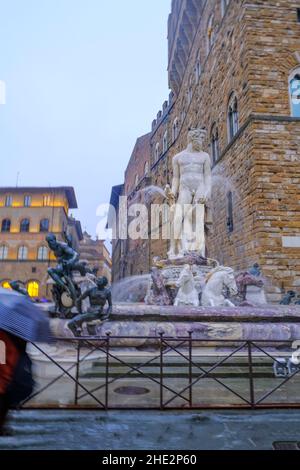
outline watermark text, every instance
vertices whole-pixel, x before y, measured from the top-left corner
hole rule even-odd
[[[171,205],[166,203],[146,205],[142,203],[128,204],[127,196],[120,196],[117,210],[113,205],[107,204],[102,204],[98,206],[96,214],[100,219],[97,226],[96,231],[98,239],[123,240],[156,240],[160,239],[165,240],[169,240],[173,239],[180,240],[184,239],[201,241],[204,235],[203,229],[205,221],[205,204],[201,203],[189,204],[180,204],[176,203]]]
[[[6,85],[4,81],[2,80],[0,80],[0,105],[5,105],[6,103]]]

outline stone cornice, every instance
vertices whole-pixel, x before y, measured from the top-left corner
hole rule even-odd
[[[255,114],[251,114],[244,123],[239,129],[237,133],[231,141],[230,141],[222,152],[217,162],[212,166],[214,167],[218,165],[222,160],[226,154],[230,149],[238,140],[247,128],[252,122],[281,122],[296,123],[300,123],[300,118],[288,116],[264,115]],[[163,154],[160,157],[151,167],[151,171],[155,170],[155,169],[161,162],[163,160],[168,156],[170,151],[175,144],[177,140],[172,142],[167,151]]]

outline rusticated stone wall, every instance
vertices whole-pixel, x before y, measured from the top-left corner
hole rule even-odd
[[[151,135],[150,133],[138,138],[134,148],[128,165],[125,173],[124,194],[128,199],[128,211],[132,205],[137,204],[144,203],[145,199],[145,194],[144,189],[151,184],[150,174],[151,162],[151,156],[150,139]],[[115,279],[129,276],[145,274],[149,272],[150,256],[149,252],[150,248],[149,238],[145,237],[142,239],[133,239],[129,238],[120,242],[120,261],[121,267]],[[128,225],[132,221],[134,217],[128,217]]]
[[[300,286],[300,271],[296,269],[300,262],[300,248],[283,248],[283,236],[298,236],[300,191],[297,173],[299,158],[297,131],[300,125],[299,120],[291,117],[288,86],[288,78],[291,72],[300,62],[300,25],[297,21],[297,1],[253,1],[231,0],[222,19],[219,1],[205,2],[198,30],[189,53],[189,59],[181,87],[168,121],[170,135],[172,135],[172,123],[178,117],[180,133],[177,140],[172,142],[165,158],[153,167],[153,180],[162,186],[172,179],[172,157],[186,146],[187,131],[190,126],[199,126],[207,128],[208,134],[205,150],[210,152],[211,130],[214,123],[218,130],[219,136],[220,160],[213,167],[213,188],[212,203],[214,224],[207,241],[208,255],[238,269],[245,269],[254,262],[259,262],[267,279],[269,299],[275,301],[279,299],[282,291]],[[228,100],[233,91],[237,97],[240,129],[233,142],[229,142],[227,118]],[[230,190],[233,195],[233,232],[229,233],[227,225],[227,194]],[[214,42],[211,50],[207,51],[207,23],[214,14]],[[159,244],[155,240],[151,250],[154,255],[168,250],[165,242]],[[200,57],[201,73],[198,82],[195,68]],[[164,179],[164,160],[168,165],[168,174]],[[278,121],[278,117],[287,118],[284,122]]]
[[[264,120],[255,121],[253,125],[254,129],[254,160],[253,179],[256,185],[256,191],[252,198],[254,211],[254,232],[252,236],[255,240],[255,250],[262,266],[264,273],[270,281],[272,288],[268,290],[273,293],[272,298],[276,300],[280,289],[288,290],[293,289],[299,292],[300,282],[300,244],[298,239],[300,232],[300,166],[299,162],[300,154],[300,121],[291,121],[287,118],[276,118],[270,121]],[[291,237],[296,247],[285,247],[287,237]]]
[[[288,80],[291,73],[296,67],[300,67],[300,24],[298,20],[297,9],[300,5],[297,0],[229,0],[223,11],[219,0],[198,1],[194,0],[183,0],[181,4],[173,1],[173,9],[169,21],[169,83],[174,84],[172,104],[156,121],[151,137],[151,183],[163,187],[172,180],[172,157],[186,146],[188,127],[205,127],[208,131],[205,148],[211,155],[211,131],[214,125],[218,130],[220,159],[212,163],[213,175],[212,207],[214,224],[207,238],[208,255],[239,270],[247,268],[255,262],[259,262],[267,279],[267,290],[270,300],[278,301],[283,290],[294,289],[300,291],[300,211],[299,141],[300,119],[291,116]],[[228,102],[233,92],[237,100],[239,128],[237,135],[230,141],[228,134]],[[149,270],[152,256],[167,256],[168,242],[161,240],[155,240],[150,243],[149,265],[144,268]],[[227,224],[228,215],[227,198],[228,192],[232,192],[233,204],[233,230],[229,232]],[[158,161],[154,158],[156,143],[163,149],[163,135],[168,132],[168,150],[160,155]],[[178,136],[174,140],[173,127],[174,120],[178,119]],[[209,36],[214,39],[208,48]]]
[[[172,136],[172,125],[177,118],[179,125],[179,137],[171,143],[167,155],[152,168],[152,177],[155,184],[163,186],[172,180],[172,157],[186,146],[188,127],[205,127],[208,132],[205,150],[210,153],[210,132],[214,124],[218,128],[220,154],[222,158],[213,170],[213,196],[212,203],[214,223],[213,230],[209,233],[207,243],[208,255],[217,258],[222,262],[233,265],[240,269],[245,268],[248,261],[244,253],[252,254],[252,242],[245,239],[245,232],[251,232],[253,227],[251,203],[248,196],[251,190],[250,180],[244,176],[249,172],[252,146],[250,134],[240,132],[236,139],[228,145],[227,110],[229,97],[233,91],[238,99],[240,128],[246,122],[251,112],[250,90],[247,78],[249,63],[246,52],[245,11],[241,1],[229,6],[223,18],[219,2],[210,1],[206,4],[203,10],[198,30],[191,49],[188,63],[178,97],[177,96],[168,121],[168,134]],[[229,234],[227,228],[227,195],[229,191],[233,191],[234,211],[234,232]],[[207,46],[207,25],[214,12],[214,40],[210,50]],[[166,255],[167,246],[165,242],[160,245],[156,241],[151,244],[153,254]],[[199,60],[201,65],[201,74],[197,73],[196,68]],[[157,138],[157,132],[152,137],[152,147],[156,146],[153,140]],[[162,122],[162,127],[166,130],[166,124]],[[165,172],[166,164],[168,168],[166,177]]]

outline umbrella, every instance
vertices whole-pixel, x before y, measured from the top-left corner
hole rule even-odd
[[[51,336],[48,318],[44,312],[31,302],[29,298],[9,290],[0,288],[0,329],[5,331],[30,342],[49,342]]]

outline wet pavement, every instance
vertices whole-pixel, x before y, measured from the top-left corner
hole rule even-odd
[[[300,410],[274,411],[244,411],[192,412],[116,411],[106,413],[102,411],[32,411],[25,410],[20,412],[12,412],[9,424],[12,435],[7,437],[0,437],[0,450],[8,449],[19,450],[48,450],[52,449],[75,450],[180,450],[247,449],[251,450],[272,449],[272,443],[276,441],[300,441]]]

